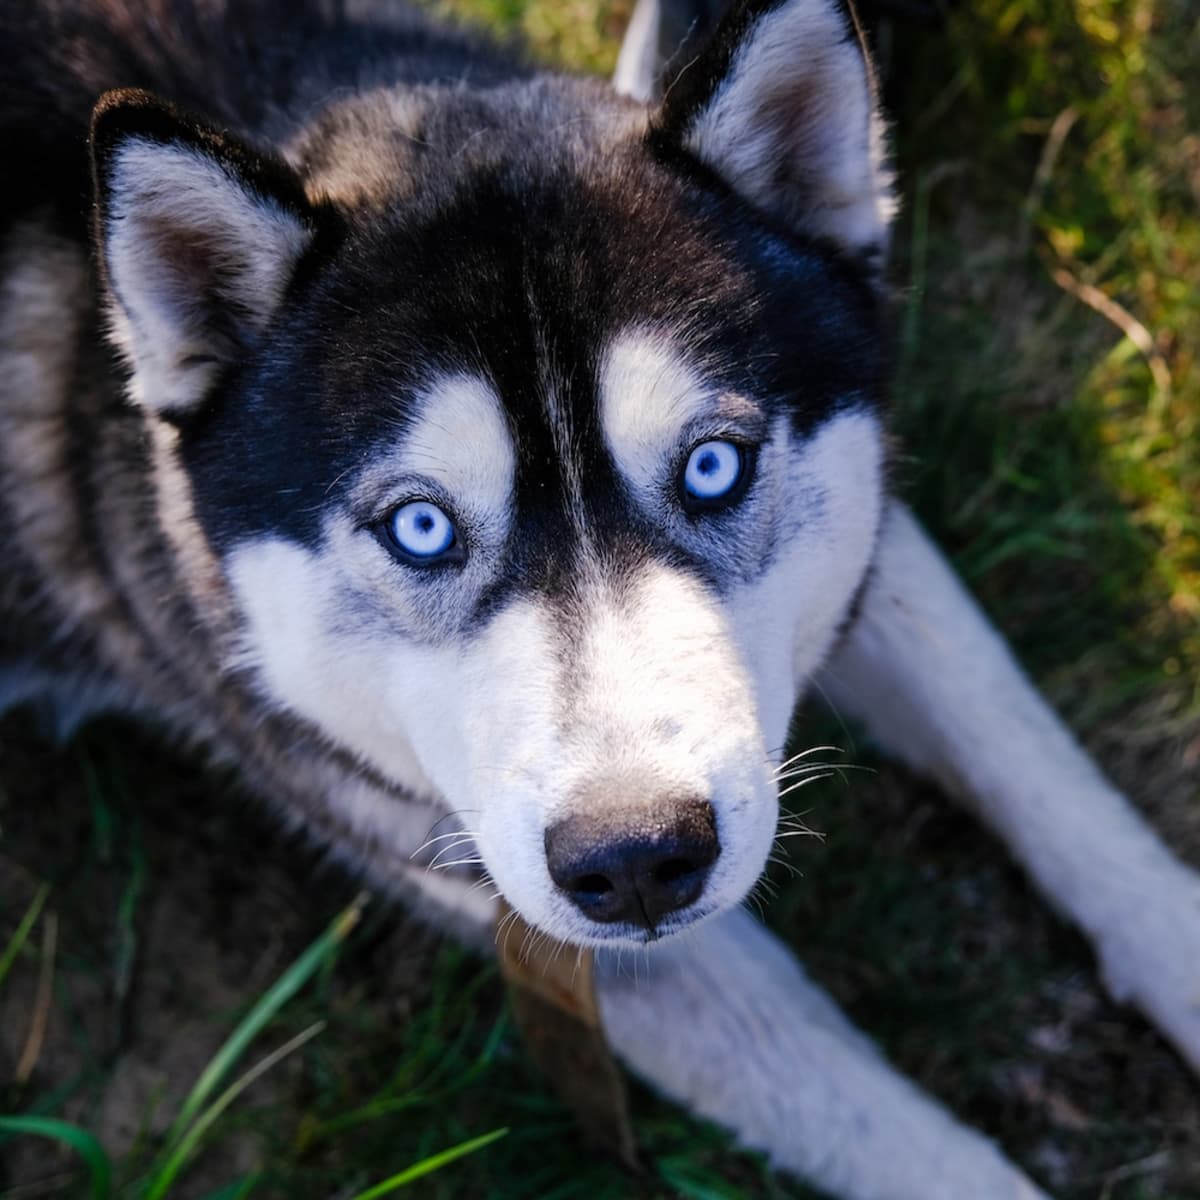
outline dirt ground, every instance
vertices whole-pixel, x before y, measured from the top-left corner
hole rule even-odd
[[[273,982],[357,890],[354,881],[325,867],[313,852],[284,836],[244,798],[128,727],[114,726],[62,752],[37,737],[26,719],[0,721],[0,916],[7,934],[43,882],[53,885],[48,907],[57,927],[53,984],[44,1036],[26,1066],[27,1086],[19,1089],[12,1082],[37,1026],[39,969],[21,962],[0,991],[0,1112],[8,1107],[5,1094],[68,1096],[59,1114],[88,1128],[116,1159],[170,1124],[182,1099],[230,1031],[234,1017]],[[381,1005],[401,1010],[416,988],[434,939],[396,914],[389,918],[370,967]],[[26,1195],[16,1187],[46,1181],[75,1163],[50,1142],[28,1140],[0,1155],[0,1196]],[[234,1138],[224,1143],[210,1181],[202,1168],[188,1178],[188,1196],[255,1165],[255,1140]],[[88,780],[100,775],[114,791],[111,751],[119,758],[120,789],[127,794],[118,811],[99,818]],[[290,1082],[286,1066],[257,1084],[256,1103],[288,1102]]]

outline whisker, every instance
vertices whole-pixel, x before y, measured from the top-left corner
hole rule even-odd
[[[781,800],[785,797],[811,784],[821,780],[833,777],[834,772],[825,772],[827,773],[812,776],[790,785],[779,793],[779,797]]]
[[[537,941],[539,931],[535,928],[528,925],[517,953],[518,962],[528,963],[529,957],[527,950],[532,942],[535,946]]]
[[[790,770],[775,777],[775,783],[781,783],[792,779],[801,778],[819,772],[829,772],[839,774],[845,781],[845,773],[854,770],[875,774],[875,768],[862,764],[854,764],[823,762],[819,762]]]
[[[782,771],[814,754],[822,752],[829,752],[839,754],[846,753],[841,747],[830,745],[817,745],[793,755],[779,764],[776,771]]]
[[[502,931],[504,934],[504,941],[501,953],[507,955],[508,940],[518,915],[514,908],[503,917],[497,926],[494,938],[495,944],[499,945]]]
[[[414,857],[433,841],[440,840],[443,835],[432,836],[435,830],[446,820],[463,816],[469,814],[478,815],[479,809],[455,809],[443,814],[434,821],[427,832],[427,840],[421,844],[411,857]],[[451,833],[463,832],[461,830],[456,830]]]
[[[470,847],[474,847],[475,839],[473,836],[467,836],[461,841],[442,847],[433,857],[427,866],[431,868],[435,867],[443,856]]]
[[[785,810],[782,811],[777,823],[779,827],[786,828],[794,828],[803,830],[807,830],[809,827],[803,819],[811,810],[805,810],[799,813],[793,813]]]
[[[438,856],[443,853],[454,850],[459,846],[475,840],[476,834],[465,832],[459,832],[454,835],[456,840],[441,848],[431,861],[436,862]],[[414,859],[424,850],[428,848],[428,843],[410,855],[410,862]]]
[[[764,875],[760,876],[756,884],[756,889],[760,889],[765,892],[772,899],[777,898],[778,893],[778,889],[775,884]]]
[[[554,951],[546,967],[547,971],[550,965],[557,963],[565,947],[565,943],[558,941]]]
[[[430,866],[428,869],[432,871],[440,871],[458,867],[483,864],[482,858],[476,857],[468,857]]]
[[[769,854],[767,861],[776,865],[788,871],[791,878],[797,878],[802,876],[802,872],[784,857],[778,854]]]
[[[474,832],[459,829],[442,834],[427,838],[421,845],[415,853],[419,853],[423,849],[440,841],[446,840],[457,837],[468,836],[475,836]]]

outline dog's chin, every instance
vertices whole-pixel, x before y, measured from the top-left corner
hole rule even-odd
[[[549,920],[531,920],[521,914],[527,923],[557,943],[585,949],[652,949],[658,944],[671,940],[693,929],[706,920],[726,910],[731,906],[713,902],[706,903],[703,898],[686,909],[668,916],[652,928],[629,922],[599,923],[577,914]]]

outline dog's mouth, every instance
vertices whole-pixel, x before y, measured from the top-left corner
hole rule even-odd
[[[598,927],[589,940],[594,945],[599,946],[609,943],[627,946],[631,944],[649,946],[672,937],[692,927],[720,910],[722,906],[709,902],[698,902],[685,909],[663,918],[656,924],[631,924],[613,925],[606,928]]]

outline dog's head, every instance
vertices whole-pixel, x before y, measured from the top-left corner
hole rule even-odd
[[[220,559],[242,633],[236,668],[252,670],[258,689],[392,780],[439,794],[472,833],[483,865],[515,908],[536,926],[574,943],[641,942],[741,901],[762,870],[776,827],[774,768],[798,692],[843,623],[871,556],[881,504],[881,343],[874,275],[890,216],[868,65],[850,15],[834,0],[779,0],[736,5],[705,50],[683,68],[661,104],[648,109],[585,81],[537,77],[476,92],[453,86],[377,92],[337,104],[272,160],[138,93],[113,93],[99,105],[92,129],[100,240],[115,339],[130,367],[130,387],[187,488],[186,512]],[[387,813],[358,814],[362,841],[390,837]]]

